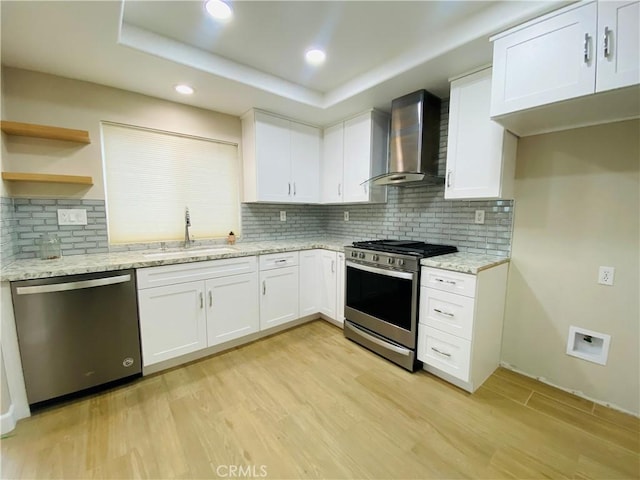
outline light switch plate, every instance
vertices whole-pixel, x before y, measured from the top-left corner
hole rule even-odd
[[[484,224],[485,222],[485,211],[483,210],[476,210],[475,213],[475,223],[478,224]]]
[[[280,221],[285,222],[286,222],[286,211],[280,211]]]
[[[86,209],[57,209],[58,225],[62,226],[67,225],[87,225],[87,214]]]

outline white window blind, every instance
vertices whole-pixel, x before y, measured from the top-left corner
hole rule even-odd
[[[240,173],[237,145],[212,140],[129,126],[103,123],[102,130],[107,212],[110,244],[178,240],[184,239],[185,207],[189,208],[191,220],[190,232],[197,239],[224,237],[232,230],[239,235],[240,221],[239,177]]]

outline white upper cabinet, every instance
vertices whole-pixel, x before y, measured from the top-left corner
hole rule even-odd
[[[596,91],[604,91],[638,84],[640,76],[640,1],[606,1],[598,4],[598,41],[596,87]]]
[[[319,186],[318,181],[320,158],[320,129],[262,112],[253,110],[242,118],[243,140],[244,192],[244,202],[316,203],[319,199]]]
[[[489,68],[454,80],[451,85],[447,156],[447,169],[445,193],[445,199],[487,199],[512,198],[512,190],[515,171],[515,160],[517,145],[517,138],[498,124],[490,119],[491,69]]]
[[[321,200],[325,203],[341,203],[343,198],[343,162],[344,140],[344,125],[341,123],[336,125],[329,127],[324,130],[323,146],[322,165],[321,171],[322,175],[321,180]]]
[[[511,131],[522,136],[633,118],[640,115],[637,86],[640,82],[640,1],[625,1],[579,2],[526,23],[494,37],[493,74],[491,101],[491,116]]]
[[[596,29],[595,21],[597,8],[595,2],[553,16],[543,21],[536,22],[498,39],[494,43],[493,84],[491,114],[493,116],[593,93],[595,86],[595,62],[594,53]]]
[[[326,203],[382,203],[386,201],[386,188],[370,185],[365,181],[386,171],[388,155],[389,116],[384,113],[372,110],[325,129],[324,134],[324,147],[322,159],[322,191],[321,202]]]
[[[290,122],[291,142],[291,167],[292,201],[299,203],[317,203],[319,199],[320,186],[319,181],[320,154],[321,148],[321,132],[318,128],[294,122]]]

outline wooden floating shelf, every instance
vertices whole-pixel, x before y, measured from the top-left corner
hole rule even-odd
[[[0,121],[0,129],[5,133],[9,135],[22,136],[58,140],[67,141],[85,144],[90,144],[91,142],[88,131],[84,130],[77,130],[59,127],[32,124],[8,121]]]
[[[92,177],[88,176],[64,175],[28,173],[6,172],[2,172],[2,179],[6,181],[23,182],[54,183],[85,185],[93,185],[93,181]]]

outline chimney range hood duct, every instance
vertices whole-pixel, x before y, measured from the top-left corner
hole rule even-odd
[[[419,90],[392,101],[390,141],[390,157],[388,173],[373,178],[368,181],[376,185],[419,186],[429,184],[444,184],[444,177],[438,176],[439,136],[440,132],[440,99],[425,90]]]

